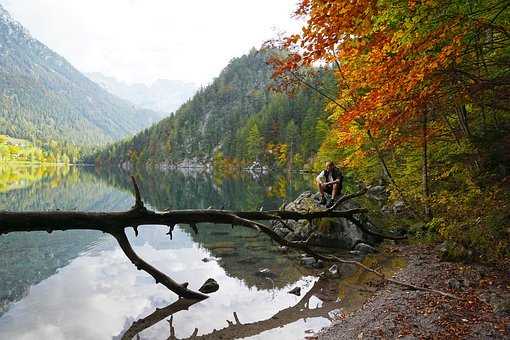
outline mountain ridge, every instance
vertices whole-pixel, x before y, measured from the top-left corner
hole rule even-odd
[[[160,117],[151,111],[134,108],[132,104],[110,94],[85,76],[61,56],[36,39],[0,5],[0,132],[17,138],[42,141],[54,140],[87,145],[100,145],[120,139],[134,133],[156,121]]]

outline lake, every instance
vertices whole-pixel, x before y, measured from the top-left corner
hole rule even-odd
[[[139,332],[140,339],[188,338],[194,333],[212,338],[221,336],[256,339],[300,339],[326,326],[346,308],[353,307],[356,302],[344,291],[344,299],[338,298],[339,283],[319,283],[319,270],[305,268],[299,264],[299,253],[282,254],[281,249],[266,237],[246,228],[207,224],[199,226],[200,234],[193,234],[187,226],[175,228],[172,241],[166,234],[169,228],[157,226],[142,226],[137,238],[131,228],[127,232],[135,251],[143,258],[178,282],[189,282],[189,288],[196,290],[209,278],[214,278],[221,288],[207,299],[173,315],[169,324],[170,315],[157,315],[155,324]],[[135,321],[175,302],[178,298],[143,271],[136,270],[110,235],[94,231],[63,231],[49,234],[44,232],[14,233],[0,236],[0,339],[121,339]],[[252,210],[278,208],[284,200],[292,200],[305,190],[311,189],[313,175],[295,174],[258,175],[242,172],[228,177],[191,170],[169,172],[147,171],[136,173],[145,204],[154,210],[204,208],[209,207],[242,210]],[[2,165],[0,169],[0,210],[19,211],[42,210],[117,211],[128,210],[134,203],[129,173],[104,169],[69,167],[12,166]],[[275,274],[270,278],[261,276],[257,273],[265,267]],[[287,292],[297,286],[301,287],[301,297]]]

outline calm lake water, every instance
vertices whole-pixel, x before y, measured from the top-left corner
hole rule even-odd
[[[49,234],[44,232],[16,233],[0,236],[0,339],[120,339],[133,322],[175,302],[177,297],[145,273],[135,270],[111,236],[93,231],[66,231]],[[188,338],[198,328],[198,335],[220,335],[214,331],[227,327],[227,320],[234,321],[234,311],[243,326],[243,331],[235,332],[236,336],[247,335],[255,339],[302,339],[312,331],[326,326],[338,308],[320,298],[321,294],[307,294],[318,279],[317,271],[304,269],[293,257],[301,254],[282,255],[275,244],[247,228],[201,224],[199,235],[192,234],[188,227],[176,228],[172,241],[165,235],[167,228],[152,226],[141,227],[137,238],[130,229],[129,237],[137,253],[178,282],[189,282],[192,289],[198,289],[207,278],[214,278],[221,288],[208,299],[174,315],[172,325],[176,338]],[[117,211],[129,209],[134,203],[128,174],[91,168],[0,167],[0,210],[20,211],[35,210],[56,210]],[[147,205],[157,210],[198,208],[253,209],[277,207],[310,187],[311,175],[289,174],[257,177],[242,173],[235,179],[195,172],[137,173],[143,197]],[[167,339],[170,335],[169,316],[139,333],[140,339]],[[277,275],[271,279],[257,276],[257,271],[266,267]],[[287,293],[296,286],[302,287],[301,297]],[[303,319],[296,315],[310,316]],[[279,312],[281,317],[272,317]]]

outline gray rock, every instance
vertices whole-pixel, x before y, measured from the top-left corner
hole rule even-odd
[[[287,293],[292,294],[293,294],[297,296],[300,296],[301,290],[301,288],[300,287],[296,287],[294,288]]]
[[[355,255],[360,255],[361,253],[361,251],[357,250],[353,250],[349,251],[350,254]]]
[[[264,268],[259,270],[254,274],[257,276],[267,278],[275,278],[277,275],[271,271],[271,270],[267,268]]]
[[[290,232],[290,230],[283,228],[278,227],[273,229],[276,234],[278,234],[278,236],[285,238]]]
[[[361,253],[367,254],[371,253],[375,253],[377,252],[376,248],[364,243],[359,243],[355,246],[354,250],[356,250],[360,252]]]
[[[323,267],[323,261],[321,260],[316,260],[315,258],[311,257],[303,257],[301,260],[301,262],[304,266],[312,268],[318,269]]]
[[[287,225],[291,227],[293,231],[289,231],[277,220],[272,227],[275,232],[289,241],[303,241],[307,239],[309,235],[315,234],[315,236],[310,242],[311,245],[316,246],[346,249],[352,249],[358,242],[374,244],[381,241],[371,235],[366,234],[363,230],[345,218],[324,218],[312,221],[312,225],[307,221],[286,221]],[[292,211],[321,211],[325,208],[320,206],[316,200],[320,194],[307,191],[303,193],[295,200],[285,205],[285,210]],[[343,210],[359,208],[361,206],[353,201],[347,201],[336,209]],[[370,229],[378,229],[368,221],[361,221]]]
[[[200,287],[199,291],[205,294],[209,294],[215,292],[219,289],[219,285],[216,280],[210,278]]]
[[[448,280],[448,285],[450,289],[456,290],[460,290],[462,287],[462,282],[458,280],[453,278]]]
[[[338,277],[339,275],[339,270],[337,265],[335,264],[331,266],[328,270],[330,276],[334,277]]]
[[[322,260],[319,260],[311,266],[314,267],[312,268],[319,269],[324,267],[324,264]]]
[[[386,195],[386,189],[385,187],[381,185],[376,185],[378,186],[369,186],[368,189],[368,194],[372,195],[373,196],[379,196]]]
[[[311,257],[303,257],[301,260],[301,262],[303,265],[311,267],[312,265],[316,263],[316,262],[315,258]]]

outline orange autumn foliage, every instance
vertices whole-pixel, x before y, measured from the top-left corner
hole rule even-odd
[[[412,125],[441,95],[440,91],[450,79],[443,71],[461,58],[463,37],[467,31],[460,17],[454,16],[436,25],[431,25],[427,17],[441,6],[433,1],[421,2],[419,12],[416,1],[405,2],[365,1],[344,1],[302,0],[295,14],[306,17],[307,22],[301,34],[288,37],[282,41],[280,46],[292,52],[285,59],[272,60],[276,67],[275,76],[279,76],[319,62],[335,65],[340,87],[337,99],[343,102],[335,126],[344,133],[339,142],[344,145],[363,143],[364,138],[354,135],[351,125],[359,126],[361,135],[369,130],[375,138],[384,133],[387,144],[398,143],[398,135],[393,133],[400,127]]]

